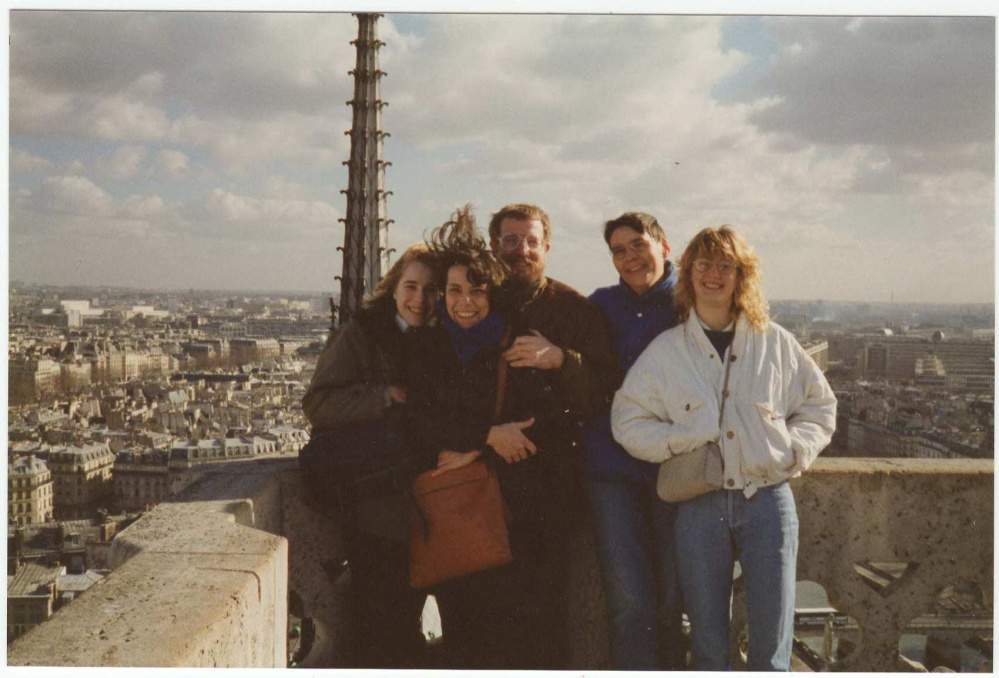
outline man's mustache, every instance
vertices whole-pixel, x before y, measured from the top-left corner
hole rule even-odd
[[[533,263],[529,255],[524,255],[517,254],[513,255],[509,255],[505,258],[510,264],[529,263]]]

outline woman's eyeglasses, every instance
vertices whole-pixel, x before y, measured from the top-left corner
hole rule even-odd
[[[712,267],[716,268],[719,273],[724,276],[734,273],[739,267],[736,263],[730,260],[720,260],[715,262],[705,259],[698,259],[693,262],[693,269],[700,273],[707,273]]]

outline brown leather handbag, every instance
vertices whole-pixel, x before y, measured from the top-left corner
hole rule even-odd
[[[503,501],[497,476],[484,460],[479,459],[467,466],[436,476],[430,471],[421,474],[413,481],[412,492],[415,504],[410,523],[410,587],[423,589],[463,576],[503,565],[512,561],[507,524],[507,510]],[[500,356],[497,379],[497,394],[493,421],[500,418],[506,387],[507,361]],[[509,329],[504,336],[501,348],[508,343]]]

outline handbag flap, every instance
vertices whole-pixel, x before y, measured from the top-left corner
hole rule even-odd
[[[478,460],[466,466],[432,477],[433,471],[428,471],[421,474],[412,482],[413,495],[418,498],[434,492],[465,483],[485,480],[489,476],[489,471],[484,461]]]

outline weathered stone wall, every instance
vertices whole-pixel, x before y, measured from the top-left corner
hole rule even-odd
[[[993,460],[847,459],[830,458],[818,460],[812,470],[792,482],[800,520],[800,543],[797,579],[820,583],[826,590],[832,607],[858,620],[862,637],[856,651],[835,668],[847,671],[900,671],[912,669],[897,656],[901,633],[914,618],[933,611],[937,597],[944,587],[966,581],[980,585],[988,605],[993,600],[994,550],[994,464]],[[871,587],[853,566],[864,563],[907,563],[906,571],[886,587]]]
[[[347,577],[335,578],[342,557],[337,524],[304,506],[296,459],[284,458],[220,464],[182,494],[150,512],[115,538],[109,558],[113,573],[51,619],[8,646],[9,665],[207,666],[285,667],[287,620],[289,594],[293,613],[314,620],[316,635],[301,667],[343,667],[349,627],[344,613]],[[808,473],[792,482],[801,523],[798,579],[817,582],[825,588],[833,606],[859,621],[862,641],[852,655],[835,668],[854,671],[909,670],[896,654],[900,635],[910,620],[931,610],[940,589],[961,579],[980,585],[988,602],[993,596],[993,462],[989,460],[837,459],[820,459]],[[585,529],[573,538],[572,600],[568,627],[573,668],[608,668],[608,655],[603,600],[590,534]],[[853,566],[864,562],[909,564],[904,574],[882,591],[866,583]],[[732,637],[737,638],[745,623],[744,594],[737,580]],[[733,647],[734,665],[741,660]]]
[[[171,501],[160,505],[115,537],[108,559],[114,572],[46,622],[8,646],[8,665],[62,666],[239,667],[285,667],[287,659],[288,541],[280,536],[282,508],[278,464],[232,464],[211,474]]]

